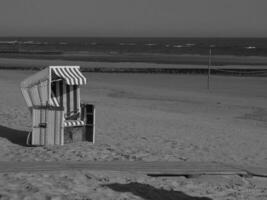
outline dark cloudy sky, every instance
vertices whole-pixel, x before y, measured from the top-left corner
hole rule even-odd
[[[169,37],[190,36],[196,36],[207,37],[211,36],[220,37],[228,36],[241,37],[267,37],[267,0],[0,0],[0,36],[165,36]]]

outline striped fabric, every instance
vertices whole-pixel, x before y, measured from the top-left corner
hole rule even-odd
[[[86,83],[86,78],[83,76],[78,67],[74,66],[73,67],[69,66],[64,67],[58,66],[59,67],[53,66],[55,67],[51,68],[55,74],[59,77],[63,78],[69,86],[70,85],[85,85]]]
[[[80,120],[67,120],[65,121],[64,122],[64,127],[70,127],[77,126],[81,126],[85,125],[84,121]]]
[[[80,89],[78,85],[67,85],[65,81],[61,80],[62,81],[58,81],[52,82],[51,89],[52,87],[51,94],[52,95],[51,97],[52,105],[57,106],[63,106],[64,108],[64,113],[66,118],[70,117],[73,114],[80,112],[79,95]]]
[[[58,107],[60,106],[56,97],[53,91],[51,91],[51,100],[50,105]]]
[[[81,111],[77,99],[79,88],[77,85],[67,85],[65,81],[61,80],[62,81],[56,81],[52,83],[52,88],[51,93],[52,97],[51,98],[51,102],[53,106],[58,106],[62,105],[64,108],[64,118],[67,119],[73,115]],[[82,126],[86,124],[81,120],[80,121],[78,116],[74,119],[70,120],[65,120],[64,123],[64,127]]]

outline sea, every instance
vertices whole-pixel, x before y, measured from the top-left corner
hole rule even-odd
[[[211,48],[213,54],[220,55],[252,56],[267,56],[267,38],[152,38],[146,37],[142,38],[110,37],[45,37],[0,37],[0,54],[10,53],[55,54],[60,54],[68,52],[89,53],[127,54],[169,54],[182,55],[186,54],[195,55],[208,55]]]

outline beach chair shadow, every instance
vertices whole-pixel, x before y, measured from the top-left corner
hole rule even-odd
[[[28,146],[26,142],[27,140],[28,132],[26,131],[19,130],[13,129],[6,127],[0,125],[0,137],[8,139],[11,142],[15,144],[17,144],[23,146]]]
[[[191,196],[179,191],[170,191],[153,187],[147,184],[143,184],[134,182],[134,183],[123,184],[115,183],[102,185],[118,192],[129,192],[144,199],[149,200],[172,200],[176,199],[183,200],[212,200],[211,198],[205,197],[197,197]]]

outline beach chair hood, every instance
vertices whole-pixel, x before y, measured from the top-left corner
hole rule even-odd
[[[68,85],[85,85],[86,83],[86,79],[82,74],[79,69],[79,67],[75,66],[67,66],[69,67],[63,66],[64,67],[56,66],[49,66],[53,74],[53,72],[59,77],[64,79]]]
[[[51,82],[57,79],[61,79],[65,80],[66,84],[69,85],[85,85],[86,83],[86,79],[82,73],[80,71],[80,67],[78,66],[49,66],[41,71],[31,76],[30,76],[21,82],[21,89],[26,102],[28,106],[28,107],[37,106],[41,106],[48,105],[46,104],[52,100],[50,100],[51,96]]]

